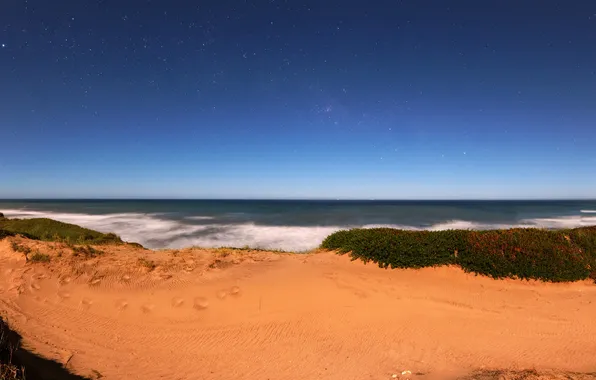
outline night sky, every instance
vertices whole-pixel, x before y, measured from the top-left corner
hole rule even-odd
[[[590,0],[562,1],[352,1],[348,0],[264,1],[4,0],[0,4],[0,198],[29,197],[336,198],[596,198],[596,3]]]

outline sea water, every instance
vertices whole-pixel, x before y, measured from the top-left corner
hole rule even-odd
[[[149,248],[178,248],[194,246],[209,247],[245,247],[302,251],[316,248],[326,236],[338,230],[359,227],[390,227],[413,230],[482,229],[517,227],[566,228],[596,225],[596,201],[430,201],[339,201],[317,200],[13,200],[0,201],[0,211],[10,218],[26,218],[45,217],[79,225],[103,232],[114,232],[126,240],[140,243]]]

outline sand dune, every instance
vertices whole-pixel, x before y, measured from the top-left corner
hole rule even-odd
[[[14,253],[7,238],[0,245],[0,315],[21,334],[27,347],[42,355],[61,362],[76,373],[93,378],[114,379],[385,379],[397,378],[426,379],[467,376],[474,371],[500,369],[517,370],[534,369],[547,375],[526,378],[596,378],[584,372],[596,371],[596,287],[593,283],[549,284],[511,280],[499,281],[467,274],[456,268],[447,267],[418,270],[386,270],[325,252],[303,255],[255,252],[192,249],[154,252],[123,246],[108,247],[95,259],[73,258],[65,245],[13,239],[52,256],[51,264],[27,263],[22,253]],[[516,378],[501,372],[501,378]]]

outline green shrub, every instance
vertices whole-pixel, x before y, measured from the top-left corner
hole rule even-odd
[[[454,264],[457,252],[463,248],[465,241],[464,237],[465,231],[442,231],[438,232],[420,231],[407,231],[385,228],[376,228],[374,229],[356,229],[348,231],[340,231],[329,236],[322,244],[322,248],[338,250],[342,253],[350,252],[351,258],[358,258],[366,262],[373,261],[381,267],[402,268],[420,268],[430,266]]]
[[[15,233],[2,229],[0,229],[0,240],[1,240],[7,237],[15,236]]]
[[[514,277],[525,279],[538,279],[557,282],[564,281],[573,281],[585,279],[590,275],[590,257],[562,231],[552,231],[536,229],[512,229],[510,230],[486,231],[471,232],[468,236],[468,248],[458,257],[458,264],[465,270],[497,278]]]
[[[339,253],[344,254],[350,252],[354,255],[357,253],[355,248],[357,244],[358,237],[365,235],[362,233],[366,230],[342,230],[334,233],[328,236],[321,244],[321,248],[333,250],[337,250]],[[356,231],[363,231],[359,232]]]
[[[38,251],[32,255],[28,257],[29,259],[29,261],[36,262],[41,262],[45,263],[50,262],[51,259],[49,255],[41,253]]]
[[[77,256],[81,255],[86,257],[87,258],[95,257],[99,255],[104,253],[104,252],[89,245],[83,246],[77,246],[71,245],[70,248],[71,248],[73,252],[73,256]]]
[[[408,231],[385,228],[343,230],[328,236],[323,242],[320,248],[336,250],[341,254],[349,252],[352,258],[376,262],[382,268],[418,268],[430,266],[456,264],[461,266],[464,270],[497,278],[512,277],[527,279],[538,279],[555,282],[580,280],[590,277],[596,278],[596,227],[569,230],[552,231],[537,229],[517,229],[490,231],[473,231],[459,230],[437,231]]]
[[[132,242],[127,243],[128,245],[136,248],[145,249],[145,247],[138,243]]]
[[[154,261],[146,259],[147,258],[139,258],[138,260],[139,264],[145,267],[150,271],[154,270],[157,266]]]
[[[584,252],[590,257],[590,278],[596,281],[596,226],[589,227],[584,227],[571,230],[567,231],[570,238],[575,244],[579,245]]]
[[[46,241],[55,241],[68,242],[82,244],[97,244],[124,243],[117,235],[110,233],[106,234],[78,226],[45,218],[37,218],[35,219],[0,219],[0,230],[4,230],[14,234],[18,234],[28,238]]]
[[[0,240],[1,240],[7,237],[11,237],[15,236],[20,235],[24,237],[28,238],[32,240],[40,240],[36,238],[36,237],[26,233],[16,233],[12,231],[9,231],[4,229],[0,229]]]
[[[572,241],[579,246],[589,255],[596,258],[596,225],[591,227],[586,227],[578,228],[571,230],[565,230],[566,235],[569,236]]]
[[[11,247],[13,251],[18,252],[24,253],[26,255],[30,253],[31,251],[31,249],[29,247],[21,245],[16,242],[12,241],[14,242],[11,242]]]

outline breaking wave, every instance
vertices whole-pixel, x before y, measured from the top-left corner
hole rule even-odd
[[[213,217],[194,216],[179,220],[168,219],[158,214],[128,213],[119,213],[98,215],[25,210],[4,210],[6,216],[12,218],[49,218],[78,225],[105,233],[113,232],[121,236],[124,240],[137,242],[151,249],[170,248],[180,248],[193,246],[210,247],[247,247],[269,249],[278,249],[297,252],[310,250],[318,247],[325,237],[338,230],[359,227],[369,228],[380,227],[387,227],[411,230],[429,230],[470,229],[479,230],[518,227],[532,227],[554,229],[596,225],[596,216],[577,216],[525,219],[513,224],[504,224],[484,223],[462,220],[451,220],[424,227],[392,224],[374,224],[334,226],[279,226],[261,225],[253,223],[221,224],[214,223],[197,225],[188,223],[189,219],[208,223]]]

